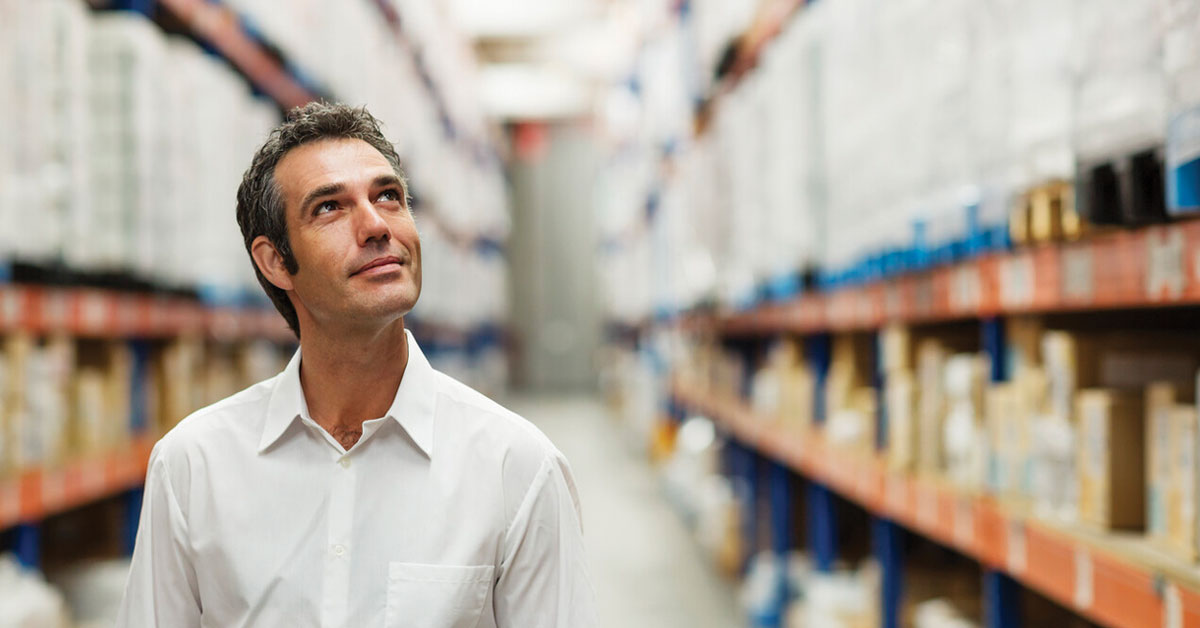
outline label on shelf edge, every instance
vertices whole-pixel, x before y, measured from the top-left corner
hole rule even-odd
[[[89,291],[80,295],[80,317],[79,326],[86,330],[103,330],[106,324],[107,305],[105,296],[93,291]]]
[[[1018,308],[1032,306],[1034,298],[1034,289],[1036,284],[1034,260],[1030,254],[1020,254],[1003,260],[1000,267],[1000,290],[1001,302],[1004,306]]]
[[[42,312],[44,325],[55,331],[61,330],[67,326],[69,313],[68,298],[64,291],[57,289],[51,289],[43,292],[42,296],[43,308]]]
[[[1169,582],[1166,586],[1164,593],[1163,618],[1163,628],[1183,628],[1183,613],[1181,596],[1177,585]]]
[[[105,471],[105,467],[101,462],[94,460],[89,460],[81,463],[80,476],[80,488],[84,495],[89,496],[94,496],[100,494],[107,486],[108,482]]]
[[[886,488],[887,493],[885,504],[886,511],[895,518],[903,517],[907,508],[907,500],[905,482],[903,478],[897,475],[892,475],[887,477]]]
[[[14,478],[0,481],[0,523],[16,522],[20,517],[21,513],[20,508],[20,486],[17,480]]]
[[[1074,604],[1080,609],[1085,610],[1090,609],[1094,601],[1094,582],[1093,563],[1090,553],[1081,546],[1076,546],[1074,552],[1075,577],[1074,594]]]
[[[979,309],[982,299],[982,290],[979,266],[973,262],[959,267],[954,271],[951,294],[951,307],[956,311],[974,311]]]
[[[1175,228],[1152,229],[1146,232],[1146,253],[1147,257],[1146,284],[1147,296],[1152,299],[1166,298],[1177,299],[1182,295],[1185,283],[1184,268],[1184,239],[1182,230]]]
[[[955,544],[961,547],[967,548],[973,546],[975,538],[975,521],[973,505],[968,500],[958,499],[955,504],[954,535]]]
[[[21,313],[22,299],[24,294],[23,290],[12,288],[0,289],[0,323],[9,324],[14,324],[19,321]]]
[[[918,526],[925,528],[935,528],[937,523],[938,507],[938,497],[936,491],[928,486],[918,487],[917,494],[917,520]]]
[[[41,491],[42,507],[44,511],[59,508],[66,500],[66,482],[65,475],[60,471],[53,471],[42,474],[41,481]]]
[[[1093,298],[1094,290],[1093,251],[1089,246],[1083,246],[1065,249],[1061,254],[1062,266],[1062,297],[1074,301],[1090,302]]]
[[[1027,565],[1027,545],[1024,524],[1019,521],[1009,521],[1006,526],[1006,537],[1007,541],[1006,558],[1007,570],[1014,575],[1023,575]]]

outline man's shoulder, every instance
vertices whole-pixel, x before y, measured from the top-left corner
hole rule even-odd
[[[161,438],[156,448],[163,455],[178,454],[188,450],[210,447],[227,447],[233,442],[244,441],[246,436],[254,434],[254,430],[261,430],[261,422],[271,395],[277,375],[193,412],[181,420]],[[253,439],[246,442],[258,442]]]
[[[467,385],[439,371],[439,395],[437,411],[438,417],[452,421],[463,438],[501,452],[508,457],[527,464],[538,465],[549,458],[562,456],[557,449],[541,430],[527,419]]]

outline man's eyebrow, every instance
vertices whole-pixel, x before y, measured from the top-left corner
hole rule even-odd
[[[309,192],[305,197],[301,205],[301,210],[304,211],[314,202],[320,198],[340,193],[345,190],[345,185],[341,183],[334,183],[321,186]]]
[[[400,178],[393,174],[388,175],[381,175],[375,178],[373,182],[373,187],[395,186],[402,189],[406,188]]]

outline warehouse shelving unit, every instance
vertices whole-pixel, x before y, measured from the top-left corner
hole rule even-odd
[[[1139,533],[1103,532],[1092,528],[1038,519],[1027,505],[979,491],[966,493],[942,478],[890,467],[878,444],[871,454],[848,452],[831,445],[822,431],[822,385],[831,334],[849,332],[875,333],[890,324],[925,326],[975,321],[996,380],[1006,361],[1003,322],[1005,316],[1033,314],[1105,317],[1110,313],[1200,306],[1200,220],[1185,220],[1133,229],[1091,227],[1079,238],[1050,240],[1011,248],[1003,229],[967,234],[967,241],[953,243],[954,254],[918,248],[889,252],[886,259],[806,289],[771,290],[759,285],[756,303],[744,308],[724,308],[703,304],[681,312],[660,312],[637,323],[610,323],[609,336],[618,344],[642,348],[668,337],[716,338],[747,369],[739,386],[742,396],[714,392],[710,382],[689,380],[682,370],[668,376],[666,414],[676,422],[694,414],[712,419],[727,438],[724,473],[745,481],[752,503],[742,504],[743,536],[781,557],[796,546],[792,521],[797,504],[804,504],[806,544],[819,571],[832,571],[838,552],[836,494],[867,512],[874,555],[882,568],[881,626],[901,626],[905,568],[904,531],[966,556],[982,570],[983,625],[995,628],[1021,626],[1021,587],[1037,593],[1087,620],[1113,627],[1200,626],[1200,568],[1161,549]],[[823,345],[824,356],[808,355],[817,387],[813,425],[799,430],[756,412],[749,401],[751,366],[769,339],[804,337],[810,350]],[[713,88],[710,98],[723,99],[753,67],[768,42],[805,1],[765,2],[759,18],[742,37],[732,70]],[[777,615],[753,625],[783,625]],[[646,209],[646,232],[652,228],[653,211]],[[886,418],[876,417],[881,429],[886,435]],[[756,537],[767,528],[770,540]]]
[[[283,346],[294,345],[295,337],[275,310],[260,298],[245,305],[228,305],[242,300],[191,298],[158,291],[140,292],[36,283],[11,283],[7,265],[0,276],[0,334],[19,332],[40,336],[52,335],[133,341],[193,337],[224,343],[265,339]],[[123,547],[131,553],[141,504],[141,490],[150,453],[158,435],[136,427],[130,441],[108,452],[45,467],[27,468],[0,479],[0,530],[21,563],[34,569],[41,564],[42,520],[102,500],[118,497],[124,498]],[[171,28],[178,28],[234,67],[257,90],[284,110],[330,96],[253,30],[252,25],[226,4],[209,0],[116,0],[102,4],[107,9],[134,11],[151,19],[162,9],[172,16]],[[488,325],[481,329],[466,329],[436,321],[411,319],[409,327],[421,338],[438,347],[469,351],[484,343],[504,343],[504,331]],[[503,253],[503,243],[478,234],[451,233],[451,239],[464,247]],[[398,17],[387,2],[371,0],[400,36]],[[445,124],[453,127],[440,96],[433,94]],[[442,224],[435,212],[426,212],[430,220]]]
[[[1011,606],[1012,582],[1018,582],[1095,622],[1114,627],[1200,626],[1200,569],[1157,548],[1139,534],[1107,533],[1035,519],[1025,508],[986,494],[966,494],[939,479],[891,469],[880,454],[858,456],[829,446],[817,426],[799,433],[755,412],[746,399],[722,396],[677,376],[671,380],[670,393],[676,408],[710,417],[742,447],[811,481],[817,495],[807,495],[809,521],[809,542],[819,565],[832,563],[836,522],[831,507],[821,507],[823,491],[832,491],[866,510],[875,520],[875,536],[885,583],[900,580],[903,562],[890,527],[898,525],[974,559],[985,569],[986,626],[1020,625],[1002,613]],[[838,331],[871,331],[893,322],[918,324],[980,319],[985,327],[1004,314],[1102,312],[1200,304],[1200,220],[1102,234],[1080,241],[1037,246],[822,293],[808,294],[734,313],[691,313],[669,323],[687,331],[712,331],[733,342],[785,335],[818,335]],[[791,488],[771,474],[770,502],[773,518],[791,510]],[[898,598],[886,605],[884,626],[898,625]],[[1003,343],[984,343],[994,360],[1002,360]],[[885,598],[899,595],[899,585],[885,586]],[[786,526],[772,526],[774,533],[786,536]]]

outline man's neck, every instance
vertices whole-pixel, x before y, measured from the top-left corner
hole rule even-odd
[[[301,358],[300,381],[310,414],[315,422],[327,431],[347,449],[351,448],[361,435],[363,422],[384,416],[393,400],[407,366],[408,347],[402,319],[372,334],[324,334],[305,329],[301,338]]]

